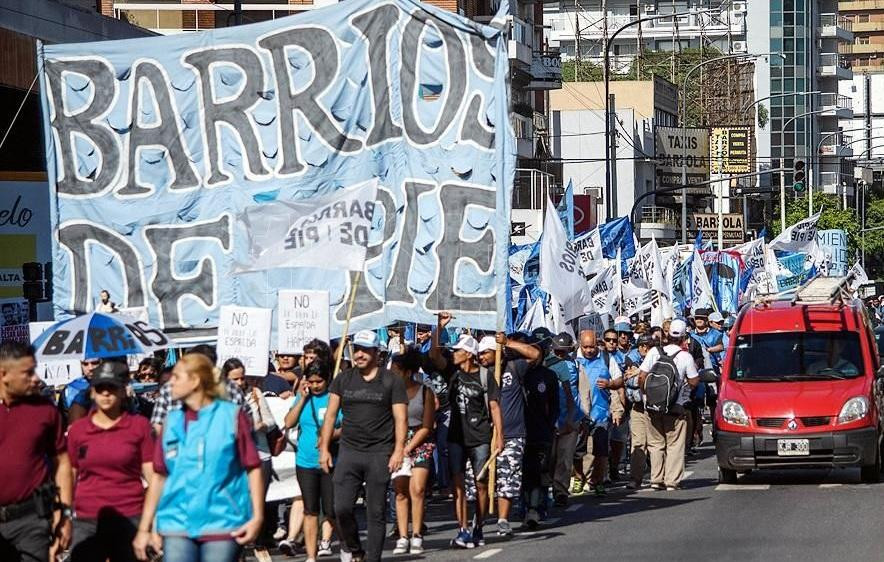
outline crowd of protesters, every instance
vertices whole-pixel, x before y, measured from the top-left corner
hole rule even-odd
[[[69,550],[71,560],[127,560],[222,561],[239,559],[244,545],[275,539],[282,554],[304,553],[308,562],[331,554],[337,536],[341,560],[379,560],[385,548],[387,516],[395,518],[390,545],[394,554],[422,554],[427,497],[451,498],[456,529],[450,547],[471,549],[485,544],[485,526],[493,500],[497,535],[508,538],[522,525],[532,530],[576,495],[604,496],[609,485],[623,480],[630,489],[678,490],[684,477],[685,460],[702,440],[703,411],[714,408],[715,384],[700,382],[699,372],[720,367],[734,318],[698,309],[689,320],[675,319],[656,327],[619,316],[608,330],[553,334],[542,328],[530,333],[486,334],[450,329],[451,314],[440,312],[436,326],[417,326],[411,339],[400,326],[390,327],[386,343],[373,331],[359,331],[349,341],[335,377],[336,349],[315,339],[299,354],[279,354],[268,376],[251,377],[240,360],[232,357],[217,369],[214,349],[204,345],[190,350],[169,367],[155,358],[144,359],[131,374],[124,358],[82,361],[82,375],[51,400],[41,390],[32,348],[7,342],[0,347],[0,469],[7,480],[0,493],[0,560],[47,560],[54,553]],[[271,459],[294,431],[296,479],[290,501],[278,507],[264,502],[273,473]],[[656,378],[671,376],[678,391],[669,404],[659,401]],[[285,420],[275,420],[266,398],[290,400]],[[357,511],[363,510],[367,540],[360,539]]]

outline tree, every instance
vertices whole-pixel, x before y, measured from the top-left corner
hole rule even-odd
[[[590,61],[580,61],[579,66],[576,60],[571,60],[562,62],[562,80],[566,82],[576,82],[599,81],[603,80],[603,67]]]

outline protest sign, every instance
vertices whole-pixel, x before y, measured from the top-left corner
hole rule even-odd
[[[228,358],[238,358],[244,364],[246,376],[265,376],[268,370],[270,346],[271,309],[226,305],[221,307],[218,332],[217,352],[218,356],[218,365],[221,366]]]
[[[827,230],[822,230],[817,232],[817,239],[823,259],[819,265],[823,275],[836,277],[845,276],[848,271],[848,258],[847,237],[846,232],[842,229],[831,229]]]
[[[202,32],[90,43],[39,45],[37,49],[44,131],[53,216],[54,307],[58,318],[87,311],[90,287],[120,287],[120,307],[148,306],[151,325],[193,336],[214,334],[222,304],[274,309],[278,289],[329,290],[332,336],[341,333],[355,272],[329,271],[333,255],[312,267],[284,268],[230,275],[236,264],[248,263],[247,233],[236,217],[251,207],[325,197],[368,180],[379,183],[350,329],[376,328],[396,320],[434,323],[437,311],[451,310],[458,324],[480,329],[500,329],[505,315],[511,197],[516,148],[509,117],[507,29],[482,25],[446,10],[408,0],[352,0],[269,21]]]
[[[306,343],[317,338],[323,341],[329,341],[329,322],[328,291],[313,291],[283,290],[279,292],[277,311],[278,317],[278,335],[277,352],[282,353],[301,354]]]
[[[49,387],[55,387],[67,384],[73,380],[82,376],[82,373],[79,361],[75,360],[70,360],[66,361],[38,361],[36,371],[39,378]],[[33,342],[55,322],[46,321],[44,322],[32,322],[28,324],[29,341]]]
[[[287,440],[285,449],[281,454],[271,457],[272,467],[276,478],[272,478],[265,498],[267,502],[274,502],[286,500],[294,497],[298,488],[296,476],[296,452],[293,445],[297,440],[297,429],[292,429],[286,432]],[[275,396],[265,396],[266,400],[277,427],[283,428],[285,417],[294,403],[294,398],[283,399]]]
[[[29,320],[29,306],[26,300],[19,298],[9,298],[7,299],[0,299],[0,342],[11,341],[16,341],[24,343],[28,343],[29,339],[28,324]]]

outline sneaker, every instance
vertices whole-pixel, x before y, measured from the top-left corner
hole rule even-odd
[[[539,513],[534,509],[529,509],[527,513],[526,520],[526,526],[530,529],[535,529],[538,527],[540,518]]]
[[[274,540],[279,541],[285,538],[287,534],[287,529],[281,526],[277,528],[272,537]]]
[[[665,490],[665,486],[662,484],[657,483],[657,484],[652,483],[650,486],[651,489],[657,491]]]
[[[499,519],[497,523],[498,535],[502,537],[511,537],[513,533],[512,527],[508,521],[504,519]]]
[[[486,542],[485,544],[483,529],[479,527],[473,527],[472,532],[472,536],[474,545],[480,547],[485,546]]]
[[[410,554],[420,554],[424,552],[423,545],[423,540],[421,536],[413,536],[410,541]]]
[[[452,541],[452,545],[462,548],[470,549],[475,547],[471,534],[465,529],[460,529],[455,537]]]
[[[597,497],[601,497],[606,496],[606,490],[604,484],[599,484],[595,485],[593,489],[594,495]]]
[[[333,553],[331,543],[331,541],[327,540],[321,540],[319,543],[318,553],[317,553],[319,557],[326,556],[331,556]]]
[[[584,493],[585,481],[575,478],[572,483],[571,492],[572,495],[581,495]]]
[[[666,486],[666,491],[677,491],[682,489],[681,486],[677,485],[673,486]]]
[[[392,554],[403,554],[408,553],[410,544],[408,538],[404,537],[400,537],[397,541],[394,549]]]
[[[278,542],[278,548],[282,554],[291,557],[296,555],[297,549],[293,541],[286,539]]]

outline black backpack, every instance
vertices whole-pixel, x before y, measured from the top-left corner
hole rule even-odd
[[[673,358],[681,351],[669,356],[661,347],[659,351],[660,356],[651,369],[645,380],[645,394],[646,398],[645,407],[647,411],[664,414],[677,413],[677,403],[681,390],[677,367]]]

